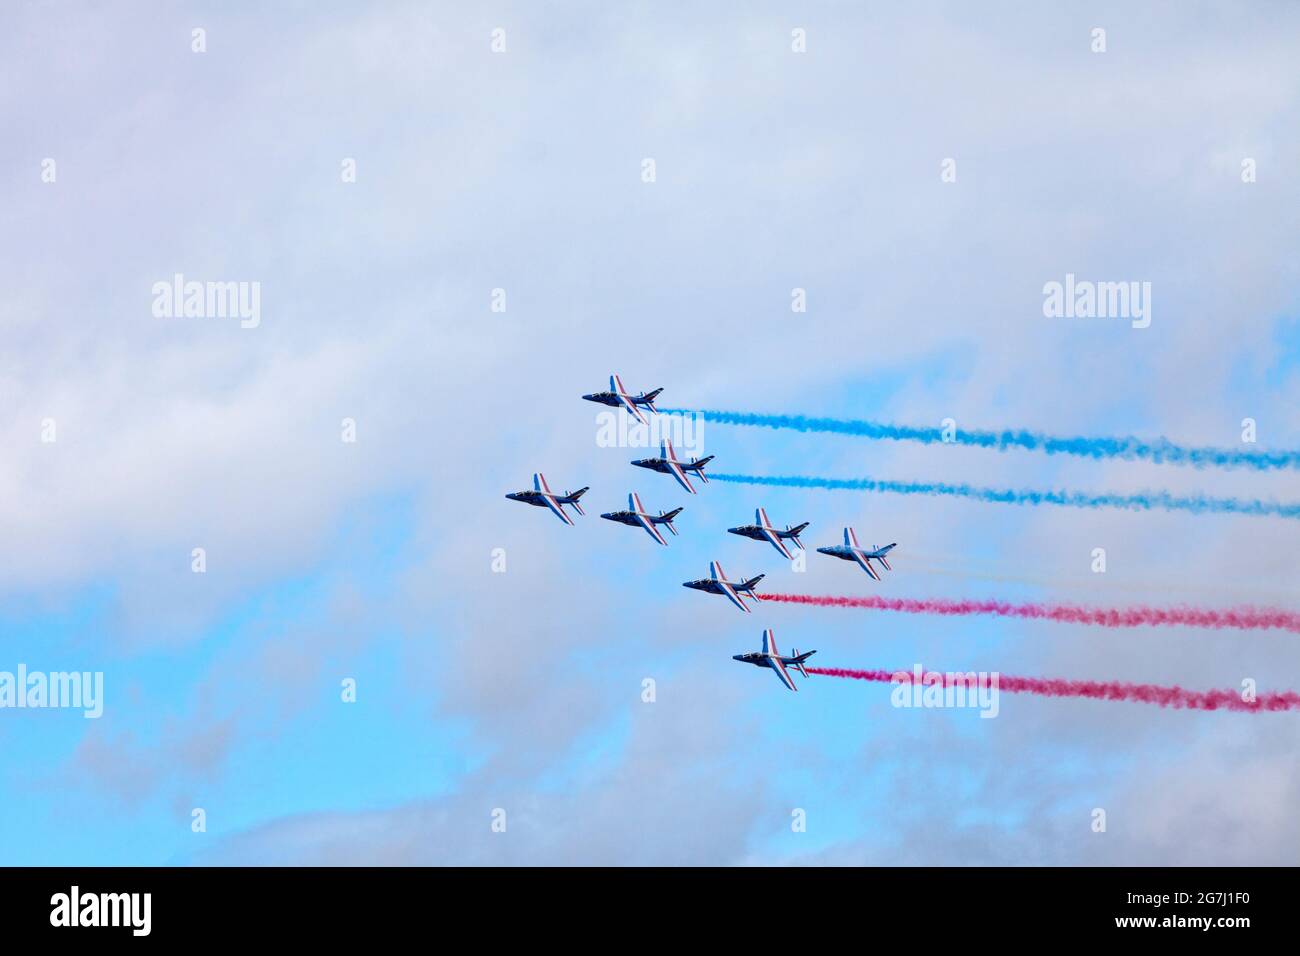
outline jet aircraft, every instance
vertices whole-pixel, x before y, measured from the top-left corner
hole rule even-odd
[[[870,549],[862,549],[858,543],[854,529],[848,526],[844,530],[844,544],[817,548],[818,552],[846,560],[854,561],[871,577],[878,581],[882,579],[870,564],[870,560],[876,560],[887,570],[892,570],[886,558],[887,554],[896,547],[896,543]]]
[[[795,527],[787,525],[784,531],[772,526],[765,509],[760,507],[756,509],[756,524],[727,529],[731,533],[760,541],[767,541],[787,560],[794,558],[784,543],[785,538],[791,541],[802,551],[804,547],[798,536],[808,525],[807,521]]]
[[[575,492],[558,495],[551,491],[544,476],[540,473],[535,473],[533,477],[534,489],[510,493],[505,496],[509,499],[540,507],[547,507],[565,523],[572,526],[574,522],[564,510],[563,505],[570,505],[581,515],[586,515],[577,500],[590,488],[584,487]]]
[[[741,596],[747,592],[755,601],[762,600],[754,588],[766,575],[760,574],[753,578],[736,583],[730,582],[726,577],[718,562],[710,562],[710,578],[682,583],[686,587],[711,593],[724,595],[734,604],[748,614],[752,611]]]
[[[783,684],[792,691],[798,690],[786,668],[791,666],[795,668],[807,679],[808,675],[803,663],[817,651],[813,650],[802,654],[794,648],[791,656],[781,656],[776,646],[773,629],[764,629],[762,637],[762,650],[758,652],[750,652],[733,656],[734,660],[772,669]]]
[[[610,390],[583,395],[582,399],[614,407],[623,406],[637,421],[648,426],[648,420],[642,411],[640,405],[648,408],[653,412],[658,413],[652,402],[662,392],[663,388],[658,388],[648,393],[644,392],[638,395],[631,395],[624,387],[619,375],[615,374],[610,377]]]
[[[630,509],[602,514],[602,518],[642,528],[661,545],[667,545],[666,541],[655,525],[664,525],[675,537],[678,533],[671,522],[683,509],[679,507],[667,513],[662,511],[657,515],[649,513],[644,509],[638,494],[630,493],[628,500]]]
[[[700,459],[692,458],[690,462],[679,461],[670,441],[664,440],[661,444],[661,456],[633,461],[633,465],[653,470],[660,473],[671,474],[680,485],[692,494],[696,493],[688,478],[688,473],[694,473],[702,482],[709,482],[703,471],[704,466],[713,459],[712,455]]]

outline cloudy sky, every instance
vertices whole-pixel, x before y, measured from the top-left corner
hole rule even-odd
[[[627,463],[644,450],[601,446],[592,392],[618,370],[631,389],[665,387],[661,404],[1090,435],[1134,435],[1233,448],[1252,417],[1261,450],[1300,447],[1300,72],[1300,10],[1289,4],[786,4],[32,3],[0,11],[0,330],[0,429],[0,669],[103,671],[105,712],[0,709],[0,862],[23,864],[310,863],[951,864],[1294,863],[1300,851],[1295,715],[1191,713],[1143,705],[1003,696],[999,715],[891,708],[888,687],[813,677],[794,695],[730,655],[757,648],[763,626],[826,666],[959,669],[1223,688],[1300,685],[1300,646],[1287,634],[1089,627],[761,605],[753,616],[680,586],[716,559],[777,591],[1198,605],[1295,604],[1300,523],[1280,518],[1028,508],[944,499],[710,484],[696,497]],[[717,470],[1127,492],[1144,489],[1300,500],[1295,472],[1216,471],[716,426],[702,435]],[[808,545],[832,544],[849,523],[869,542],[900,542],[884,583],[815,553],[798,573],[766,547],[725,533],[761,505],[779,522],[809,521]],[[1042,288],[1065,277],[1152,283],[1151,321],[1045,318]],[[260,320],[155,315],[153,286],[173,278],[260,284]],[[558,487],[592,486],[576,528],[504,498],[541,470]],[[636,490],[652,509],[686,506],[669,549],[600,517]]]

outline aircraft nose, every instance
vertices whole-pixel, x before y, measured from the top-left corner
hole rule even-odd
[[[733,660],[740,661],[744,660],[743,659],[743,655],[733,655]]]

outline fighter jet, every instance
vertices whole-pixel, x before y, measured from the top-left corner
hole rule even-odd
[[[563,505],[570,505],[581,515],[586,515],[577,500],[590,488],[584,487],[575,492],[570,493],[566,491],[564,495],[557,495],[550,490],[544,475],[536,472],[533,476],[534,490],[526,490],[508,494],[504,497],[539,507],[547,507],[565,523],[572,526],[574,522],[564,510]]]
[[[683,586],[715,594],[723,594],[734,604],[748,614],[751,610],[740,595],[747,592],[755,601],[762,600],[754,588],[766,575],[760,574],[753,578],[737,583],[728,582],[718,562],[710,562],[710,577],[683,583]]]
[[[632,461],[633,465],[672,475],[691,495],[696,493],[686,474],[693,473],[707,484],[708,480],[703,471],[703,467],[715,457],[711,455],[701,459],[692,458],[690,462],[679,462],[669,440],[664,440],[661,444],[661,457]]]
[[[623,406],[639,423],[648,425],[647,418],[638,406],[644,406],[657,413],[652,401],[663,391],[662,387],[649,392],[634,396],[628,393],[621,382],[621,377],[615,374],[610,376],[610,386],[608,391],[583,395],[582,399],[614,407]]]
[[[645,511],[638,494],[632,492],[629,496],[629,510],[601,514],[602,518],[642,528],[655,540],[663,546],[668,544],[655,526],[662,524],[674,535],[678,535],[671,521],[684,509],[680,507],[666,513],[662,511],[656,516]]]
[[[870,564],[871,559],[877,560],[887,570],[892,570],[885,556],[896,546],[894,542],[882,548],[864,549],[859,546],[854,529],[848,526],[844,530],[844,544],[818,548],[818,552],[846,560],[855,561],[869,576],[878,581],[880,577]]]
[[[782,531],[772,526],[765,509],[760,507],[756,511],[756,524],[727,529],[731,533],[739,535],[759,541],[767,541],[787,560],[794,559],[782,539],[789,539],[801,550],[805,549],[798,536],[808,525],[807,521],[795,527],[787,525],[786,530]]]
[[[762,651],[733,655],[734,660],[772,669],[783,684],[792,691],[798,690],[786,668],[793,665],[806,679],[808,675],[803,663],[816,652],[815,650],[800,654],[797,648],[793,650],[792,656],[781,656],[774,642],[774,633],[772,629],[765,629],[762,638]]]

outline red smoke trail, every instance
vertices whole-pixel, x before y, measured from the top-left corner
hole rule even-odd
[[[1019,677],[998,674],[998,689],[1014,693],[1027,693],[1050,697],[1078,697],[1105,700],[1151,703],[1178,709],[1223,710],[1252,712],[1265,711],[1284,711],[1300,709],[1300,694],[1294,691],[1272,692],[1259,694],[1254,702],[1245,702],[1238,693],[1230,690],[1192,691],[1180,687],[1118,682]],[[909,684],[913,683],[913,674],[907,671],[861,670],[807,667],[807,673],[885,683]],[[943,674],[943,687],[955,686],[959,680],[966,680],[963,674]]]
[[[1221,629],[1226,628],[1250,630],[1277,629],[1300,633],[1300,613],[1276,608],[1245,607],[1225,609],[1178,607],[1157,608],[1142,606],[1119,608],[1088,607],[1075,605],[1034,603],[1016,604],[992,600],[963,600],[801,595],[797,594],[763,594],[761,600],[804,605],[882,610],[916,614],[933,614],[949,616],[984,615],[1054,621],[1116,628],[1149,625],[1177,625]]]

